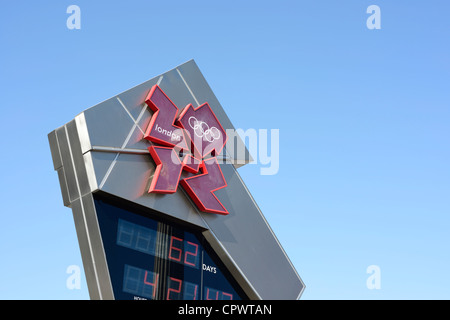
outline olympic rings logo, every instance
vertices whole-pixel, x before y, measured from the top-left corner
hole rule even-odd
[[[188,122],[190,126],[194,131],[195,135],[200,138],[205,138],[208,142],[212,142],[221,138],[221,132],[215,127],[209,127],[209,125],[203,121],[200,121],[193,116],[191,116],[188,121]]]

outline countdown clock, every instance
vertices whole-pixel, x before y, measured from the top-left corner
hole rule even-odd
[[[199,300],[234,300],[247,299],[247,297],[207,242],[200,231],[169,221],[162,221],[159,214],[146,210],[130,210],[122,205],[95,196],[94,199],[113,288],[115,299]]]
[[[192,165],[184,172],[185,159],[180,160],[174,182],[182,181],[182,187],[170,186],[170,192],[158,193],[159,188],[154,188],[156,179],[164,185],[168,170],[161,170],[161,156],[174,146],[159,146],[169,138],[176,137],[179,141],[182,136],[175,122],[170,129],[162,128],[162,122],[155,120],[161,110],[159,102],[177,109],[170,118],[181,117],[180,125],[193,123],[193,133],[212,141],[226,132],[235,132],[234,127],[195,63],[191,60],[167,72],[81,112],[74,119],[48,135],[54,167],[58,174],[64,205],[72,209],[84,269],[91,299],[146,300],[236,300],[259,299],[299,299],[305,287],[303,282],[238,173],[238,169],[252,160],[239,135],[232,135],[215,149],[214,159],[202,159],[206,149],[197,149],[197,166]],[[209,203],[202,201],[200,190],[209,186],[214,189]],[[157,126],[154,132],[160,135],[152,140],[150,127],[154,122]],[[215,171],[215,178],[193,181]],[[200,119],[202,112],[210,112],[209,118]],[[219,209],[212,209],[216,202],[220,203]],[[156,92],[158,97],[151,96]]]

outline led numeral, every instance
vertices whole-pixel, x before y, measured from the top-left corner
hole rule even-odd
[[[168,277],[168,288],[166,298],[168,300],[197,300],[197,291],[198,285],[190,282],[184,281],[172,277]],[[181,293],[183,288],[183,293]]]
[[[206,288],[205,299],[206,300],[233,300],[233,295],[229,293],[217,290],[210,288]]]
[[[180,248],[175,247],[174,245],[175,241],[177,243],[181,243],[181,247],[183,243],[183,240],[179,238],[172,236],[171,239],[170,244],[169,257],[172,261],[173,260],[180,262],[182,255],[182,249]],[[173,255],[173,252],[175,252],[175,255]]]
[[[158,281],[159,274],[156,273],[152,280],[153,282],[148,281],[148,271],[145,271],[144,283],[147,285],[152,286],[153,288],[153,292],[152,297],[154,298],[156,296],[156,292]]]
[[[155,299],[158,291],[160,278],[158,273],[136,267],[128,265],[124,265],[124,277],[122,290],[127,293],[143,297],[150,299]]]
[[[192,266],[197,267],[196,263],[197,263],[198,245],[194,243],[187,241],[187,246],[191,246],[191,249],[195,248],[195,250],[194,252],[190,252],[186,250],[185,254],[184,263]],[[188,261],[188,257],[192,257],[192,261]]]
[[[233,300],[233,295],[229,293],[223,292],[222,293],[222,300]]]
[[[198,244],[189,241],[185,241],[172,235],[170,242],[169,255],[169,259],[192,266],[197,268],[198,260],[197,258],[198,254]],[[183,247],[184,249],[184,258],[183,255]],[[182,262],[182,257],[184,259]]]
[[[180,292],[181,292],[182,282],[183,281],[175,278],[170,277],[170,283],[174,282],[178,283],[178,287],[177,289],[169,288],[167,292],[167,300],[175,300],[170,298],[170,293],[173,292],[177,294],[176,297],[178,297]],[[177,300],[180,300],[176,298],[174,298]]]
[[[197,300],[197,291],[198,285],[189,282],[185,282],[184,285],[184,295],[183,299],[186,300]]]

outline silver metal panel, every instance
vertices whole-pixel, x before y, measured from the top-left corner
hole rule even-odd
[[[67,189],[66,203],[72,206],[88,281],[92,298],[113,299],[108,272],[91,193],[100,191],[119,198],[124,199],[203,228],[205,236],[248,295],[254,299],[298,299],[304,288],[303,283],[236,170],[238,165],[220,164],[228,186],[215,193],[230,213],[226,216],[200,213],[180,185],[176,194],[148,194],[148,188],[155,169],[155,165],[147,149],[151,144],[142,137],[153,113],[143,101],[153,85],[158,83],[180,110],[190,103],[197,106],[207,101],[225,129],[235,129],[193,60],[180,66],[118,95],[83,112],[73,121],[48,135],[55,167],[58,171],[62,190]],[[228,151],[233,160],[237,160],[236,153]],[[250,158],[244,146],[246,160]]]
[[[83,154],[87,152],[92,149],[92,147],[90,143],[89,133],[87,129],[86,119],[85,121],[84,113],[81,113],[75,117],[75,121],[78,135],[81,148],[81,151]]]
[[[133,119],[137,120],[143,108],[145,108],[145,104],[144,101],[153,85],[160,83],[162,77],[160,76],[152,79],[130,89],[117,95],[116,98],[119,98]]]
[[[74,221],[75,225],[87,282],[90,296],[92,300],[110,300],[114,299],[112,287],[110,279],[98,223],[91,193],[73,202],[72,203],[72,208]]]
[[[93,191],[98,189],[103,179],[107,173],[109,168],[113,162],[117,155],[116,153],[104,152],[88,152],[83,155],[85,160],[86,166],[90,171],[89,178],[92,192]]]
[[[63,166],[61,156],[59,151],[59,147],[55,130],[48,135],[48,137],[51,149],[51,153],[53,161],[54,166],[54,170],[58,170],[59,169]]]
[[[64,171],[64,170],[62,167],[57,170],[58,178],[60,185],[61,192],[64,206],[66,206],[70,207],[70,201],[68,193],[68,189]]]
[[[83,264],[86,280],[88,284],[88,288],[91,299],[95,300],[99,300],[101,296],[99,288],[99,284],[97,278],[97,273],[95,269],[94,257],[90,248],[90,244],[89,237],[84,214],[84,211],[82,207],[81,199],[76,199],[78,200],[73,201],[71,205],[74,221]]]
[[[90,143],[91,146],[104,146],[121,148],[126,140],[130,131],[134,127],[134,122],[127,111],[122,105],[117,98],[111,98],[100,104],[85,111],[84,112],[85,121],[88,131]]]
[[[76,121],[72,120],[71,122],[49,134],[49,141],[51,148],[53,157],[61,156],[61,166],[57,169],[63,195],[64,204],[72,208],[73,216],[87,281],[91,299],[112,299],[114,298],[104,251],[89,181],[84,159],[81,148],[79,131],[77,129]],[[89,174],[96,174],[92,170]]]
[[[152,144],[148,141],[143,139],[143,135],[146,127],[149,123],[152,115],[150,108],[145,108],[142,112],[142,116],[138,122],[136,127],[132,133],[126,145],[125,144],[125,149],[136,149],[143,150],[147,151],[148,147]]]
[[[67,185],[68,197],[71,203],[76,200],[80,197],[80,193],[78,188],[77,179],[77,175],[75,171],[73,160],[71,154],[70,146],[67,135],[66,126],[62,126],[56,130],[56,134],[57,138],[63,165],[63,169],[65,180]]]
[[[74,167],[76,173],[79,192],[80,196],[86,195],[91,192],[86,170],[86,168],[82,152],[81,151],[81,146],[77,129],[76,122],[72,121],[66,125],[66,129],[67,137],[70,147],[70,153]]]
[[[88,232],[90,249],[94,258],[93,262],[95,270],[96,280],[98,284],[100,299],[105,300],[109,300],[114,299],[113,291],[107,263],[98,222],[92,194],[89,194],[81,198],[82,207],[84,216],[84,222],[86,225]]]
[[[60,152],[60,149],[57,136],[56,130],[51,132],[48,136],[54,168],[57,171],[59,183],[64,205],[66,206],[70,206],[69,192],[64,170],[62,159]]]

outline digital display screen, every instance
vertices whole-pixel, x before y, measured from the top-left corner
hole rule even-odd
[[[119,300],[235,300],[248,299],[234,279],[204,238],[200,231],[192,230],[177,224],[159,219],[156,212],[143,212],[139,210],[130,210],[99,197],[95,196],[95,205],[115,298]]]

